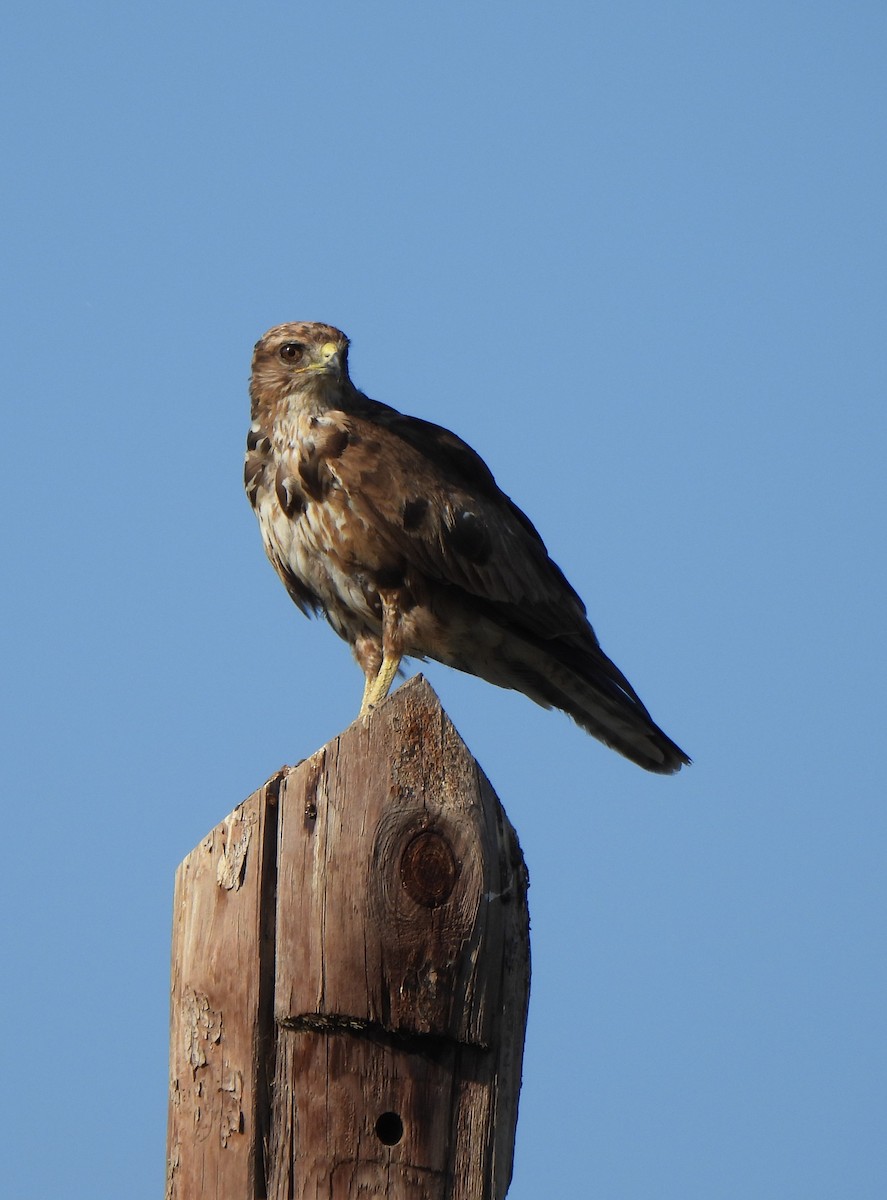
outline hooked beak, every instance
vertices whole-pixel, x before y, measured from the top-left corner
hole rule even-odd
[[[311,363],[304,369],[309,371],[340,376],[342,366],[339,346],[333,342],[327,342],[322,345],[316,362]]]

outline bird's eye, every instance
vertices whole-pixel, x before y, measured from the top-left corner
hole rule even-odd
[[[279,348],[279,355],[283,361],[291,363],[298,362],[303,356],[305,347],[301,344],[292,342],[293,343],[286,343]]]

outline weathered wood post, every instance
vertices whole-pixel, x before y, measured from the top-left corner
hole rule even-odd
[[[427,683],[419,676],[299,766],[285,769],[245,801],[186,858],[177,872],[173,934],[167,1200],[251,1200],[385,1198],[393,1200],[501,1200],[510,1181],[529,983],[527,878],[517,838],[487,780],[462,742]]]

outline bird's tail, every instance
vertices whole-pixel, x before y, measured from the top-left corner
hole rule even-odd
[[[563,710],[591,735],[645,769],[659,774],[673,774],[692,762],[686,753],[657,726],[628,680],[598,646],[569,638],[547,640],[510,640],[507,667],[510,679],[497,678],[493,681],[524,692],[543,707]]]

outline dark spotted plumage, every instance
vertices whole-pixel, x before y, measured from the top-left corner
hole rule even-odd
[[[487,528],[481,517],[470,511],[460,511],[453,515],[452,524],[444,523],[444,535],[455,553],[476,564],[483,565],[489,560],[493,550],[492,542]]]
[[[336,632],[350,643],[367,679],[361,712],[371,709],[387,692],[403,656],[430,657],[504,687],[520,690],[543,706],[563,709],[590,733],[649,770],[671,774],[690,760],[654,722],[626,678],[601,650],[581,600],[551,558],[530,520],[499,488],[484,461],[453,433],[435,424],[407,416],[362,394],[351,384],[347,369],[348,338],[332,326],[295,322],[272,329],[255,345],[251,383],[252,418],[244,476],[247,493],[258,517],[266,551],[294,601],[306,612],[323,612]]]
[[[428,500],[417,498],[404,501],[402,508],[402,518],[403,528],[410,532],[420,529],[428,512]]]
[[[275,478],[275,494],[282,510],[288,517],[298,516],[303,510],[307,499],[299,483],[282,463],[278,468]]]

